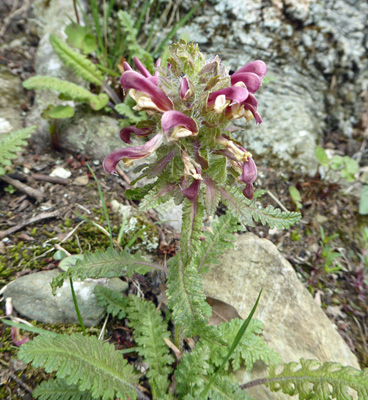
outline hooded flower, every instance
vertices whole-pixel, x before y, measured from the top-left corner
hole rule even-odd
[[[191,118],[181,112],[172,110],[174,111],[168,111],[163,114],[161,121],[161,126],[166,135],[172,129],[173,129],[172,133],[168,139],[170,141],[178,140],[180,138],[192,136],[193,137],[198,134],[198,130],[196,122]]]
[[[145,77],[135,71],[129,70],[124,72],[121,78],[121,84],[124,89],[131,89],[129,92],[130,96],[137,102],[137,106],[134,107],[135,110],[149,110],[163,112],[170,110],[173,108],[172,102],[160,88],[155,83],[151,81],[149,77]]]
[[[126,166],[130,166],[134,160],[145,158],[152,154],[161,144],[163,139],[163,136],[160,132],[142,146],[133,147],[129,147],[114,151],[107,156],[104,161],[103,166],[106,171],[112,174],[117,172],[115,171],[117,163],[122,160]]]
[[[160,67],[160,59],[156,64],[156,70],[153,75],[135,56],[133,61],[138,72],[133,70],[129,64],[124,63],[125,71],[121,78],[122,86],[136,102],[135,110],[147,112],[148,119],[138,124],[124,127],[119,134],[123,142],[130,143],[131,136],[148,137],[148,141],[140,146],[123,148],[115,151],[106,157],[103,168],[113,174],[120,159],[127,166],[131,165],[134,161],[145,158],[159,149],[156,161],[145,170],[144,176],[157,179],[154,184],[165,189],[165,196],[171,192],[179,202],[184,196],[194,203],[200,195],[203,203],[218,198],[218,187],[223,194],[225,182],[234,182],[234,177],[245,186],[243,193],[250,200],[253,196],[253,184],[257,176],[257,169],[251,153],[230,137],[233,128],[229,126],[231,120],[245,118],[247,122],[254,118],[258,124],[262,121],[257,109],[258,103],[254,95],[260,87],[266,72],[266,66],[261,60],[254,61],[238,69],[234,74],[230,75],[218,55],[208,61],[195,44],[187,44],[182,41],[171,47],[169,61],[166,67]],[[208,208],[213,211],[213,204]]]

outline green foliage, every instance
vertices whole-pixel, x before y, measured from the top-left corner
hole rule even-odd
[[[41,117],[45,119],[61,119],[70,118],[74,116],[75,113],[74,108],[68,105],[62,105],[54,106],[50,105],[42,112]]]
[[[300,193],[297,188],[293,186],[289,186],[289,193],[291,197],[292,200],[298,209],[302,208],[302,199]]]
[[[110,314],[114,317],[118,317],[119,319],[123,319],[126,314],[126,310],[128,303],[128,298],[123,295],[123,294],[105,287],[98,285],[95,288],[94,293],[96,296],[99,305],[106,308],[106,312]]]
[[[68,45],[55,35],[50,35],[50,42],[54,50],[58,55],[67,67],[69,67],[74,73],[87,81],[99,86],[103,85],[104,78],[102,74],[92,62],[88,58],[69,47]]]
[[[118,397],[123,400],[129,397],[136,400],[136,392],[135,385],[136,379],[133,368],[127,362],[119,352],[115,351],[114,346],[100,341],[95,337],[88,337],[81,334],[74,334],[70,335],[59,335],[55,337],[44,335],[40,336],[21,346],[18,355],[19,359],[26,363],[32,362],[33,368],[43,367],[48,373],[56,371],[56,378],[64,379],[67,385],[76,385],[80,391],[90,391],[93,397],[108,400]]]
[[[244,363],[248,371],[251,371],[255,362],[261,360],[266,364],[277,364],[281,361],[279,355],[272,350],[267,344],[262,336],[261,336],[264,326],[262,322],[252,318],[246,331],[231,356],[229,361],[225,364],[224,369],[225,371],[229,371],[230,365],[234,371],[238,370]],[[229,344],[233,343],[244,321],[239,319],[234,319],[229,322],[222,323],[218,328],[220,330],[223,340]],[[228,352],[228,348],[214,343],[208,343],[210,351],[210,362],[213,366],[218,367],[221,365]],[[203,342],[200,342],[199,347],[203,346]]]
[[[202,231],[204,212],[203,206],[199,202],[198,200],[192,202],[186,199],[183,204],[182,225],[181,230],[180,247],[180,251],[184,262],[187,263],[194,258],[198,251],[200,244],[200,239],[202,235]]]
[[[203,232],[205,239],[201,241],[198,249],[195,254],[195,260],[194,262],[198,269],[198,271],[204,272],[202,268],[205,268],[219,263],[218,257],[223,254],[227,250],[233,248],[233,244],[236,239],[234,232],[243,230],[243,228],[239,225],[238,220],[228,213],[223,215],[215,222],[211,226],[212,232],[208,230]]]
[[[317,161],[324,167],[328,167],[329,161],[329,160],[328,156],[326,152],[322,147],[318,146],[316,146],[314,151]]]
[[[358,400],[366,400],[368,397],[368,369],[361,371],[349,366],[342,366],[341,364],[330,362],[321,363],[314,360],[307,360],[301,359],[299,363],[292,362],[283,365],[283,370],[279,373],[276,372],[276,367],[271,365],[269,368],[269,376],[273,381],[266,384],[274,392],[280,391],[291,396],[298,395],[300,400],[318,399],[325,400],[333,399],[352,400],[353,398],[348,392],[349,387],[357,393]]]
[[[11,132],[11,133],[0,135],[0,175],[4,175],[6,170],[2,167],[11,165],[11,160],[17,158],[16,152],[22,151],[22,147],[27,145],[26,139],[29,138],[36,128],[36,126],[30,127]]]
[[[77,23],[73,22],[66,27],[65,32],[68,38],[67,42],[69,45],[79,49],[85,54],[89,54],[97,49],[97,43],[95,38],[87,26],[82,26]]]
[[[120,114],[124,116],[128,119],[130,124],[132,123],[136,123],[142,120],[142,117],[138,115],[134,112],[130,106],[124,103],[120,103],[115,106],[115,110]]]
[[[47,381],[43,381],[40,385],[36,387],[32,394],[34,398],[41,400],[92,400],[93,398],[89,391],[80,391],[77,385],[68,385],[64,380],[58,379],[52,379]]]
[[[343,268],[336,260],[343,257],[340,252],[335,251],[335,246],[331,243],[334,239],[339,237],[339,233],[335,233],[332,235],[326,236],[323,228],[321,225],[320,229],[321,235],[321,242],[320,240],[321,248],[321,260],[323,264],[324,271],[327,273],[331,273],[339,271]]]
[[[224,203],[228,206],[230,210],[239,220],[243,225],[254,226],[253,220],[256,222],[260,221],[264,225],[268,224],[272,228],[276,227],[278,229],[286,229],[297,222],[301,219],[301,214],[296,212],[287,212],[276,209],[273,206],[269,205],[265,208],[258,207],[255,199],[251,200],[246,199],[240,190],[235,187],[226,186],[225,189],[221,188],[220,189]]]
[[[153,398],[162,399],[164,395],[167,391],[170,383],[168,377],[172,370],[170,366],[174,362],[174,358],[171,356],[170,351],[163,338],[169,338],[170,334],[168,331],[167,322],[163,321],[159,311],[157,311],[153,303],[145,300],[136,296],[129,296],[128,312],[129,326],[134,329],[134,337],[135,341],[139,346],[138,352],[149,365],[149,369],[147,373],[153,394]]]
[[[71,100],[89,103],[92,108],[97,111],[105,107],[109,100],[107,95],[103,93],[96,95],[93,94],[86,89],[80,86],[73,83],[56,78],[47,76],[34,76],[23,82],[24,87],[29,90],[33,89],[36,90],[42,89],[43,90],[49,90],[58,92],[64,100]]]
[[[138,44],[137,39],[137,29],[135,29],[133,20],[130,14],[125,11],[120,10],[118,13],[118,17],[120,22],[126,33],[125,40],[127,43],[127,48],[129,51],[130,55],[133,55],[139,58],[141,62],[143,62],[149,71],[153,74],[154,68],[154,64],[152,55],[145,50]]]
[[[134,272],[145,274],[151,269],[150,263],[146,262],[144,258],[138,254],[131,254],[126,251],[120,253],[112,248],[109,248],[105,251],[98,251],[94,253],[86,253],[83,255],[83,259],[77,261],[75,265],[70,267],[67,271],[61,274],[52,281],[51,285],[54,294],[57,288],[62,286],[65,279],[69,277],[75,279],[79,278],[83,280],[87,278],[105,278],[118,277],[124,273],[126,276],[132,276]]]
[[[185,396],[184,399],[199,399],[203,400],[208,399],[225,400],[223,399],[236,400],[251,400],[250,396],[245,391],[240,389],[238,384],[228,376],[217,377],[213,383],[207,395],[201,396],[203,390],[208,383],[213,372],[213,367],[210,363],[210,350],[208,346],[204,345],[193,350],[192,352],[184,354],[175,372],[175,376],[177,383],[177,391],[180,397]]]
[[[368,185],[363,185],[361,191],[360,199],[359,204],[359,214],[364,215],[368,215]]]
[[[168,306],[172,311],[172,317],[175,323],[183,327],[185,333],[188,337],[197,335],[200,331],[202,335],[206,330],[209,333],[211,327],[207,327],[208,319],[204,316],[209,314],[208,305],[205,301],[205,297],[203,292],[202,277],[198,272],[196,264],[192,262],[185,264],[182,258],[181,251],[176,256],[170,259],[169,264],[170,268],[167,280],[167,288]]]

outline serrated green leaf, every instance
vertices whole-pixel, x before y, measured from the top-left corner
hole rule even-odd
[[[239,220],[242,223],[249,226],[254,226],[253,220],[256,222],[260,221],[264,225],[268,224],[272,228],[276,227],[278,229],[287,229],[301,219],[301,214],[296,212],[287,212],[276,209],[273,206],[269,205],[265,208],[260,208],[257,204],[255,199],[251,200],[246,199],[240,190],[235,187],[225,186],[220,188],[221,193],[224,203],[227,204],[231,211]]]
[[[169,349],[164,340],[170,338],[170,334],[168,330],[167,322],[163,320],[153,303],[133,295],[129,296],[129,304],[127,309],[129,321],[129,326],[134,329],[134,338],[139,347],[138,353],[144,358],[144,361],[148,363],[149,369],[147,373],[150,383],[154,399],[163,399],[168,390],[170,382],[168,377],[172,370],[171,365],[174,361]]]
[[[32,394],[34,398],[41,400],[92,400],[93,398],[89,391],[80,391],[77,385],[68,385],[64,380],[58,379],[52,379],[47,381],[43,381],[41,384],[36,387]]]
[[[142,120],[142,117],[134,112],[130,106],[124,103],[120,103],[115,106],[116,111],[120,114],[128,118],[130,124],[131,123],[136,123]]]
[[[130,397],[136,400],[136,376],[133,369],[119,352],[115,351],[115,347],[108,343],[104,343],[95,337],[90,337],[75,333],[71,335],[58,335],[54,337],[45,335],[39,336],[27,343],[22,345],[18,353],[18,358],[26,363],[32,362],[33,368],[43,367],[49,373],[55,371],[57,377],[65,380],[67,385],[77,385],[80,391],[88,390],[95,399],[100,397],[104,400],[112,400],[116,397],[126,400]]]
[[[71,48],[59,38],[51,33],[50,38],[50,42],[54,50],[58,55],[67,67],[69,67],[76,75],[81,77],[89,82],[93,83],[100,86],[103,85],[104,77],[98,69],[88,58],[81,54]]]
[[[16,152],[22,151],[22,147],[27,145],[26,139],[29,138],[36,128],[36,126],[32,126],[27,128],[26,128],[11,132],[11,133],[0,135],[0,175],[5,174],[5,169],[1,166],[7,166],[11,165],[11,160],[17,158]]]
[[[119,319],[123,319],[126,314],[126,310],[128,303],[128,298],[121,293],[99,285],[97,285],[94,290],[94,295],[95,293],[99,305],[106,308],[106,312],[110,314],[114,317],[118,317]]]
[[[96,95],[93,94],[86,89],[80,86],[73,83],[56,78],[47,76],[42,76],[38,75],[33,77],[32,77],[23,82],[24,87],[29,90],[49,90],[58,92],[64,100],[71,100],[89,103],[93,109],[97,110],[101,109],[107,105],[109,99],[107,95],[103,93]]]
[[[62,287],[64,280],[70,277],[77,279],[85,280],[87,278],[105,278],[118,277],[122,275],[132,276],[135,272],[141,274],[147,273],[154,265],[147,262],[140,254],[131,254],[126,251],[120,253],[112,248],[109,248],[105,251],[99,251],[92,253],[85,253],[82,260],[77,260],[75,266],[71,267],[65,272],[52,280],[51,285],[54,296],[58,287]]]
[[[226,158],[224,157],[213,157],[212,156],[210,165],[208,171],[209,176],[213,179],[216,183],[221,184],[225,183],[227,178],[227,165]]]
[[[348,392],[349,387],[357,393],[358,400],[366,400],[368,397],[368,369],[361,371],[349,366],[343,366],[339,363],[329,362],[321,363],[315,360],[310,360],[300,359],[300,364],[295,362],[288,363],[283,365],[283,370],[279,373],[276,372],[276,367],[271,365],[269,368],[269,376],[273,381],[266,384],[272,392],[280,391],[291,396],[298,395],[300,400],[321,399],[329,399],[350,400],[354,399]]]

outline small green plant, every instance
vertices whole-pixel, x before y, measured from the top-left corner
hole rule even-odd
[[[289,186],[289,193],[291,197],[292,200],[296,206],[297,210],[300,210],[302,207],[302,199],[299,190],[294,186]]]
[[[337,247],[333,245],[332,241],[340,236],[337,232],[327,237],[323,228],[321,225],[320,230],[321,235],[320,248],[320,260],[322,264],[323,268],[326,273],[331,273],[340,271],[344,267],[337,261],[342,258],[342,254],[334,249]]]
[[[341,157],[343,156],[336,155],[330,158],[328,156],[325,150],[321,146],[316,146],[315,151],[315,155],[319,163],[328,170],[329,169],[339,172],[341,178],[346,180],[348,182],[354,182],[359,171],[359,165],[357,161],[347,156]]]
[[[182,226],[179,251],[168,262],[168,266],[148,262],[139,254],[133,254],[129,248],[120,249],[115,245],[102,193],[99,189],[109,231],[110,245],[108,249],[86,254],[51,283],[55,292],[68,277],[73,288],[73,279],[131,276],[155,269],[167,273],[167,306],[169,310],[170,331],[166,319],[153,303],[136,296],[125,297],[106,289],[97,289],[96,296],[109,313],[122,319],[125,315],[137,346],[127,352],[136,351],[148,367],[144,376],[133,368],[113,346],[94,337],[80,334],[51,336],[44,334],[21,346],[19,359],[56,374],[56,380],[42,383],[34,392],[34,396],[43,400],[95,398],[109,399],[148,399],[139,386],[139,379],[147,377],[151,399],[250,400],[247,388],[262,384],[268,385],[273,392],[279,390],[302,399],[349,399],[348,390],[353,389],[361,400],[368,396],[368,372],[329,363],[321,365],[309,360],[279,366],[281,373],[275,369],[281,358],[266,344],[262,336],[263,324],[253,318],[261,293],[246,320],[234,319],[217,326],[209,325],[209,318],[212,311],[203,292],[202,277],[226,249],[232,248],[239,226],[253,226],[257,222],[280,229],[289,228],[300,220],[300,213],[277,210],[269,205],[262,208],[254,194],[254,183],[257,177],[257,169],[252,155],[231,137],[231,121],[242,117],[262,123],[254,96],[266,72],[266,65],[261,61],[250,62],[230,76],[218,56],[207,60],[196,45],[181,41],[170,48],[168,67],[157,69],[159,80],[154,78],[138,59],[135,64],[141,73],[135,72],[127,63],[121,81],[137,104],[135,108],[148,114],[148,120],[125,128],[120,133],[122,140],[129,144],[131,134],[152,137],[141,146],[121,148],[108,155],[104,163],[104,169],[112,174],[120,160],[127,166],[154,153],[158,158],[141,169],[141,176],[153,179],[148,191],[131,191],[129,195],[141,197],[140,208],[145,210],[174,198],[175,202],[183,205]],[[262,360],[268,367],[270,376],[238,386],[233,374],[242,364],[249,372],[257,360]],[[204,216],[214,215],[220,201],[229,208],[208,231],[203,232]],[[196,347],[189,352],[185,352],[184,336],[193,338]],[[322,229],[322,245],[327,248],[335,236],[326,237]],[[325,263],[331,269],[336,256],[327,254]],[[168,345],[175,349],[179,360],[175,362]],[[83,323],[76,301],[75,306],[82,328]]]
[[[6,172],[4,168],[11,165],[11,161],[17,157],[16,153],[22,150],[23,147],[27,145],[26,139],[28,139],[35,130],[37,126],[33,126],[28,128],[22,129],[6,134],[0,136],[0,175],[4,175]]]

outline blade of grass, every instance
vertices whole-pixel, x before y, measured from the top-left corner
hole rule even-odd
[[[2,322],[7,325],[18,328],[23,329],[23,330],[39,334],[43,334],[47,335],[54,336],[54,337],[58,335],[57,333],[53,332],[40,328],[26,325],[26,324],[19,323],[15,323],[15,322],[8,320],[4,319],[0,322]]]
[[[81,6],[79,2],[79,0],[76,0],[78,7],[82,14],[83,18],[83,20],[85,24],[90,31],[92,31],[92,27],[90,22],[86,14]]]
[[[104,40],[99,19],[99,14],[98,5],[96,0],[90,0],[90,4],[91,8],[92,16],[94,22],[99,49],[100,55],[101,53],[104,58],[105,56],[106,50],[104,44]]]
[[[100,225],[92,221],[87,218],[76,212],[77,213],[75,213],[77,217],[87,222],[98,229],[104,234],[108,237],[110,237],[110,236],[109,232]]]
[[[101,64],[95,64],[97,68],[106,73],[114,77],[120,77],[121,74],[118,73],[109,68],[104,66]]]
[[[74,306],[77,316],[79,322],[82,329],[84,335],[88,335],[87,334],[80,311],[75,293],[74,288],[72,277],[69,277],[69,279],[71,290]]]
[[[259,293],[258,297],[250,313],[247,318],[244,322],[239,330],[229,351],[227,355],[224,359],[222,363],[215,373],[211,378],[209,382],[201,393],[199,397],[205,399],[212,384],[216,379],[235,350],[249,325],[258,305],[260,298],[263,289],[261,289]]]
[[[97,184],[98,192],[102,205],[104,213],[108,228],[110,243],[110,245],[113,249],[113,242],[111,226],[106,205],[102,191],[98,180],[88,163],[86,164],[89,170]]]
[[[138,352],[139,351],[139,347],[131,347],[131,348],[120,350],[121,355],[122,354],[126,354],[134,352]]]
[[[156,6],[156,8],[154,16],[151,22],[151,26],[148,39],[146,45],[144,46],[145,50],[148,50],[149,47],[153,38],[155,25],[158,15],[160,9],[161,3],[162,0],[158,0]]]
[[[138,38],[139,34],[143,19],[151,5],[151,0],[145,0],[142,7],[141,11],[135,26]],[[153,4],[154,0],[152,2]]]
[[[157,45],[154,51],[153,52],[154,57],[158,57],[163,48],[166,44],[176,33],[182,26],[186,24],[186,23],[200,6],[204,3],[204,0],[202,0],[199,2],[175,25],[163,41]]]

